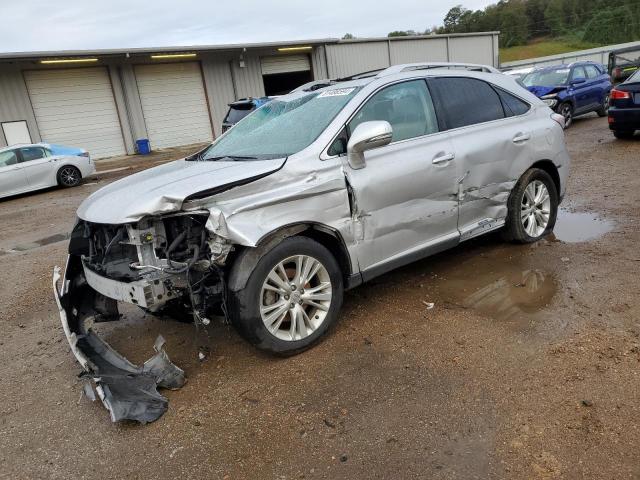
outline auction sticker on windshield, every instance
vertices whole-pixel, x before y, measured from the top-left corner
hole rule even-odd
[[[322,92],[318,97],[318,98],[327,97],[344,96],[348,95],[353,92],[356,88],[344,88],[340,89],[334,89]]]

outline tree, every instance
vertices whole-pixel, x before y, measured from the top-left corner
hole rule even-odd
[[[344,40],[355,39],[356,37],[350,33],[346,33],[342,38]]]

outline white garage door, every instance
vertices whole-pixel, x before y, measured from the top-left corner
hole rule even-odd
[[[78,68],[74,69],[26,71],[25,77],[31,101],[42,140],[49,143],[62,144],[87,149],[93,158],[101,158],[125,154],[125,150],[120,123],[107,70],[101,67],[96,68]]]
[[[207,103],[199,63],[186,63],[135,66],[136,78],[149,139],[153,148],[162,148],[212,141],[212,131]]]
[[[309,55],[302,55],[286,55],[262,57],[261,59],[262,75],[306,71],[311,70]]]

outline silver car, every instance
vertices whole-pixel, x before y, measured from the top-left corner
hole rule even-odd
[[[0,198],[59,185],[63,187],[72,187],[78,185],[83,178],[95,172],[95,166],[86,150],[58,145],[39,143],[40,144],[17,145],[9,147],[0,148]]]
[[[206,326],[214,315],[225,315],[249,343],[274,354],[289,355],[304,351],[320,339],[339,318],[344,291],[398,267],[455,246],[474,237],[500,229],[508,240],[525,243],[535,242],[552,231],[571,163],[564,144],[563,119],[509,77],[498,73],[415,65],[404,68],[396,66],[357,80],[345,81],[311,92],[296,92],[276,99],[252,113],[207,148],[193,156],[135,174],[95,192],[81,204],[70,242],[68,263],[61,289],[55,288],[63,325],[74,353],[96,386],[113,419],[155,420],[166,408],[166,399],[157,393],[156,386],[178,388],[184,381],[184,373],[167,358],[159,340],[156,355],[143,366],[134,366],[122,358],[85,326],[86,320],[103,321],[119,319],[117,303],[133,304],[149,312],[187,318],[199,326]]]

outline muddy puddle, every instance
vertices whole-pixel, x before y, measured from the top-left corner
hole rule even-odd
[[[513,321],[526,324],[549,306],[558,289],[554,274],[546,270],[542,263],[531,257],[532,246],[501,248],[496,252],[483,253],[463,260],[457,264],[455,257],[450,260],[455,265],[437,265],[432,274],[437,298],[444,302],[471,309],[500,321]]]
[[[552,307],[560,291],[561,284],[557,267],[560,262],[549,262],[548,253],[553,247],[555,241],[544,239],[532,245],[515,245],[504,243],[498,235],[491,235],[484,238],[474,239],[448,251],[408,266],[393,274],[381,277],[372,283],[382,286],[381,292],[367,292],[364,297],[382,295],[389,286],[398,284],[401,276],[401,283],[417,287],[402,290],[403,301],[425,308],[424,304],[434,303],[434,308],[460,308],[472,310],[491,321],[507,323],[518,331],[527,332],[556,332],[565,328],[566,319],[554,312]],[[359,296],[358,288],[354,295]]]
[[[614,227],[614,223],[607,219],[603,218],[596,214],[591,212],[574,212],[560,208],[554,231],[554,235],[555,239],[568,243],[588,242],[594,240],[611,231]]]

